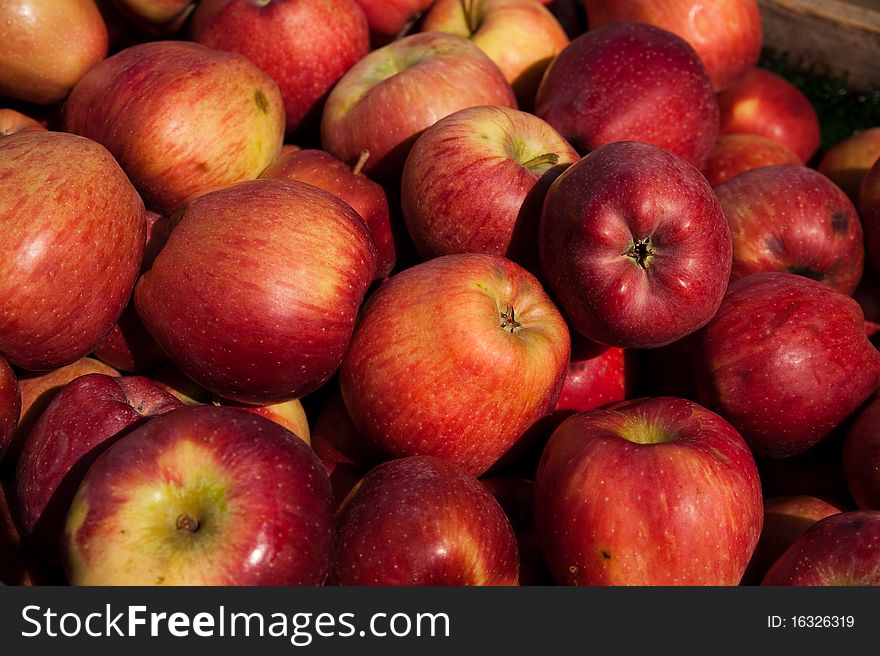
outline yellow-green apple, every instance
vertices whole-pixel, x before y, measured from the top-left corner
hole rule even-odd
[[[496,63],[515,92],[519,105],[525,108],[532,107],[537,89],[545,70],[558,53],[569,44],[569,38],[553,14],[536,0],[436,0],[421,25],[422,32],[445,32],[468,38]]]
[[[58,392],[33,427],[23,445],[18,459],[15,478],[17,509],[23,533],[50,560],[57,561],[59,541],[66,515],[74,495],[88,468],[107,447],[124,432],[152,417],[183,407],[182,403],[149,379],[141,377],[116,377],[99,374],[90,374],[76,378]]]
[[[68,514],[62,543],[65,569],[71,584],[82,585],[320,585],[326,578],[333,548],[334,524],[332,490],[320,463],[308,446],[273,421],[233,408],[202,406],[184,408],[156,417],[119,439],[96,460],[81,483]]]
[[[404,219],[415,247],[423,259],[449,254],[474,252],[504,255],[533,271],[537,269],[537,235],[541,209],[547,189],[566,166],[580,159],[578,154],[549,124],[530,114],[506,107],[482,106],[458,111],[428,128],[415,143],[407,158],[402,177],[401,196]]]
[[[380,278],[389,274],[395,265],[396,257],[395,244],[388,195],[384,188],[363,175],[362,169],[371,154],[365,150],[354,167],[350,167],[324,151],[309,149],[284,151],[275,162],[262,173],[261,177],[293,180],[314,185],[336,196],[351,206],[369,227],[377,249],[377,264],[376,277]]]
[[[697,0],[666,0],[659,2],[648,0],[585,0],[590,28],[595,28],[614,22],[639,22],[651,24],[677,34],[692,46],[704,64],[715,90],[720,90],[740,80],[757,63],[763,43],[763,31],[757,0],[715,0],[708,2]]]
[[[21,405],[21,394],[17,378],[15,373],[6,361],[0,355],[0,462],[2,460],[13,439],[20,415]]]
[[[574,334],[571,338],[571,354],[564,384],[554,411],[569,411],[580,412],[623,401],[626,397],[628,386],[627,364],[624,349],[601,345]]]
[[[12,364],[26,369],[47,370],[66,365],[90,352],[118,320],[135,283],[144,248],[146,226],[143,201],[109,152],[96,142],[78,136],[53,132],[31,132],[0,138],[0,238],[8,254],[0,260],[0,352]]]
[[[440,586],[517,585],[519,564],[516,540],[511,525],[497,501],[477,480],[445,461],[427,456],[414,456],[385,463],[372,470],[344,501],[337,514],[336,553],[328,582],[337,585],[417,585]]]
[[[846,193],[854,203],[858,202],[861,184],[867,172],[880,158],[880,126],[859,132],[851,136],[834,146],[825,153],[818,166],[818,170],[828,177]]]
[[[802,160],[785,146],[769,138],[751,134],[732,134],[719,137],[702,171],[711,185],[715,187],[735,176],[746,171],[766,166],[791,164],[796,165],[804,164]]]
[[[320,387],[338,368],[351,336],[359,306],[375,272],[376,252],[368,227],[349,205],[313,185],[285,180],[265,179],[240,183],[199,196],[188,204],[150,270],[141,277],[135,290],[135,306],[145,326],[177,367],[201,386],[228,400],[260,405],[298,398]]]
[[[519,585],[552,585],[553,581],[542,556],[534,523],[533,502],[534,482],[528,479],[509,476],[496,476],[482,479],[481,482],[496,499],[510,522],[516,537],[519,556]]]
[[[144,373],[153,371],[168,358],[143,325],[133,304],[130,300],[118,321],[93,351],[94,356],[118,370],[133,373]],[[140,269],[142,273],[150,268],[156,256],[163,246],[170,231],[169,219],[149,210],[146,214],[147,226],[145,249]]]
[[[718,105],[705,69],[694,50],[682,39],[669,32],[646,24],[622,23],[594,29],[575,39],[559,55],[547,70],[537,94],[535,113],[548,122],[582,154],[609,143],[621,141],[639,141],[663,147],[700,168],[704,165],[718,136],[719,120]]]
[[[196,7],[197,0],[112,0],[115,6],[126,19],[143,28],[153,33],[161,34],[172,33],[181,27]]]
[[[188,196],[256,177],[279,155],[284,133],[284,114],[281,95],[274,81],[240,54],[216,51],[194,43],[159,41],[132,46],[101,62],[79,81],[67,100],[64,112],[64,130],[92,138],[109,148],[143,196],[149,208],[166,215],[171,215]]]
[[[307,444],[311,444],[311,439],[307,416],[301,402],[297,399],[271,404],[259,406],[245,405],[221,400],[217,404],[223,406],[235,407],[254,414],[259,415],[280,425]]]
[[[373,43],[378,46],[382,46],[395,39],[404,36],[422,16],[425,11],[433,4],[434,0],[356,0],[363,10],[368,22]]]
[[[880,355],[866,337],[863,313],[855,301],[823,284],[792,273],[769,272],[753,274],[732,283],[718,312],[699,337],[701,357],[697,359],[698,378],[701,397],[738,429],[757,455],[774,458],[784,458],[804,452],[825,437],[876,390],[880,382]]]
[[[683,159],[656,146],[637,142],[621,142],[603,146],[567,169],[549,188],[540,222],[540,256],[545,278],[572,327],[588,339],[611,346],[644,348],[664,346],[699,329],[711,319],[720,304],[728,284],[732,250],[730,232],[720,206],[709,184],[696,168]]]
[[[880,510],[880,399],[876,399],[861,411],[848,433],[845,443],[843,455],[843,463],[848,487],[858,507],[863,509]]]
[[[866,250],[874,269],[875,273],[880,274],[880,158],[865,175],[861,187],[858,206],[864,230]]]
[[[0,4],[0,95],[36,103],[49,104],[63,100],[81,77],[106,56],[108,47],[107,29],[93,0],[3,0]]]
[[[780,271],[801,275],[823,283],[847,295],[854,291],[862,276],[864,261],[864,247],[861,223],[855,208],[844,192],[820,172],[798,165],[777,165],[763,167],[745,172],[716,187],[715,191],[730,227],[733,243],[733,262],[730,279],[734,281],[754,273]]]
[[[801,536],[806,530],[818,521],[826,517],[843,512],[844,508],[814,496],[802,495],[766,498],[764,502],[764,519],[762,533],[741,584],[746,585],[758,585],[769,569],[795,540]]]
[[[720,109],[720,131],[722,135],[747,133],[760,135],[775,140],[790,149],[804,162],[808,162],[820,145],[820,133],[817,115],[809,101],[794,85],[778,75],[767,70],[754,68],[739,82],[718,94],[718,102]]]
[[[762,498],[757,468],[748,447],[736,430],[721,417],[691,401],[670,397],[629,401],[606,408],[573,415],[557,428],[544,450],[535,482],[534,513],[539,538],[549,569],[559,585],[738,585],[757,543],[762,525]]]
[[[340,390],[355,427],[376,450],[388,457],[426,455],[448,460],[474,476],[487,471],[535,421],[552,411],[563,383],[571,349],[566,324],[538,281],[524,269],[499,255],[463,254],[436,258],[401,272],[386,281],[367,301],[340,370]]]
[[[835,514],[818,521],[799,537],[772,566],[762,581],[762,585],[773,586],[880,586],[880,511],[861,510]]]
[[[441,33],[422,33],[403,38],[370,53],[349,70],[331,91],[324,108],[321,127],[322,142],[325,150],[344,162],[354,163],[365,149],[372,154],[362,170],[385,182],[398,182],[408,152],[421,132],[446,116],[464,108],[480,105],[516,106],[515,96],[500,70],[480,49],[462,37]]]
[[[43,125],[36,120],[15,110],[5,108],[0,110],[0,137],[7,136],[18,133],[26,132],[45,131],[46,129]]]
[[[275,80],[283,96],[287,132],[291,133],[301,126],[310,129],[317,127],[323,103],[327,93],[346,71],[369,52],[369,29],[364,13],[355,0],[273,0],[200,0],[190,23],[190,34],[195,41],[211,48],[241,53]]]

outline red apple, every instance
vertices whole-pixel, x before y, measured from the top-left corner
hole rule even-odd
[[[740,80],[757,62],[763,42],[763,35],[760,12],[756,0],[714,0],[710,2],[690,0],[585,0],[590,28],[595,28],[614,22],[643,22],[665,29],[681,37],[693,47],[704,64],[715,90],[723,89]]]
[[[764,501],[764,523],[760,538],[745,575],[742,584],[747,585],[755,585],[759,583],[776,560],[809,528],[818,521],[826,517],[843,512],[843,508],[813,496],[800,495],[769,498]]]
[[[880,323],[880,275],[876,274],[871,268],[866,268],[863,276],[856,290],[853,294],[853,298],[859,303],[864,312],[866,321],[876,323]]]
[[[195,0],[112,0],[116,7],[125,18],[151,32],[159,34],[171,33],[177,31],[189,17],[196,5]]]
[[[435,0],[356,0],[365,13],[369,26],[373,42],[378,45],[385,45],[396,38],[403,37],[414,24],[432,4]]]
[[[864,177],[860,193],[858,206],[865,236],[865,244],[868,255],[876,273],[880,275],[880,160],[878,160]]]
[[[351,168],[324,151],[316,150],[287,150],[267,169],[261,174],[261,178],[277,178],[298,181],[314,185],[336,196],[351,206],[360,216],[368,226],[375,242],[378,256],[376,278],[387,276],[395,265],[396,258],[394,238],[388,196],[382,186],[372,181],[361,172],[370,155],[368,151],[364,151],[355,167]]]
[[[108,45],[107,29],[93,0],[4,0],[0,5],[0,95],[36,103],[49,104],[61,101],[84,74],[106,56]]]
[[[0,460],[1,462],[13,439],[19,418],[21,406],[21,396],[18,382],[15,373],[5,360],[0,356]]]
[[[125,306],[136,279],[144,247],[145,224],[143,203],[132,185],[107,150],[93,141],[72,135],[52,132],[31,132],[0,138],[0,236],[10,256],[0,259],[0,353],[13,364],[26,369],[47,370],[66,365],[90,352],[113,326]]]
[[[472,252],[504,255],[532,270],[537,268],[537,235],[541,209],[547,189],[564,168],[580,158],[572,147],[545,122],[532,115],[511,108],[483,106],[465,109],[448,116],[426,130],[413,146],[404,168],[401,189],[403,214],[412,240],[423,259],[449,254]]]
[[[15,110],[9,109],[0,109],[0,137],[11,135],[24,132],[41,132],[47,130],[44,126],[36,120]]]
[[[258,176],[279,154],[284,132],[284,119],[281,95],[274,81],[239,54],[215,51],[194,43],[164,41],[141,44],[119,52],[92,69],[75,87],[65,105],[64,120],[65,130],[100,141],[114,154],[151,209],[169,216],[186,198],[194,194]]]
[[[219,405],[238,408],[266,418],[280,425],[307,444],[311,444],[310,432],[307,417],[301,402],[297,399],[288,401],[260,406],[248,406],[220,400]]]
[[[746,133],[760,135],[775,140],[790,149],[804,162],[808,162],[820,145],[820,133],[817,115],[809,101],[796,87],[783,78],[769,71],[755,67],[739,82],[718,95],[721,118],[721,135]]]
[[[382,461],[353,424],[337,385],[333,385],[333,392],[320,409],[314,423],[311,444],[314,451],[325,463],[350,465],[356,468],[365,470]]]
[[[758,272],[781,271],[801,275],[823,283],[847,295],[854,291],[862,276],[864,260],[862,227],[856,210],[844,192],[821,173],[802,166],[781,165],[764,167],[745,172],[714,188],[730,227],[733,243],[733,260],[731,282]]]
[[[846,193],[854,203],[858,202],[860,189],[863,178],[868,171],[880,158],[880,126],[859,132],[837,144],[826,152],[818,165],[818,170],[828,177]]]
[[[862,311],[854,300],[820,283],[794,274],[773,272],[754,274],[732,284],[718,312],[701,335],[701,357],[697,359],[702,397],[738,429],[755,453],[766,457],[783,458],[802,453],[818,442],[872,394],[880,384],[880,354],[866,338]]]
[[[444,256],[403,271],[385,282],[367,302],[340,370],[340,389],[354,424],[374,448],[389,457],[428,455],[448,460],[474,476],[484,472],[510,448],[530,425],[553,409],[561,388],[569,357],[569,336],[565,323],[537,280],[525,270],[501,256],[465,254]]]
[[[812,526],[786,550],[771,568],[763,580],[762,585],[781,586],[880,586],[880,511],[854,511],[833,515],[821,520]]]
[[[445,32],[468,38],[496,63],[513,89],[521,106],[529,108],[533,105],[537,88],[548,65],[569,42],[568,36],[552,13],[535,0],[437,0],[430,9],[421,27],[422,32]]]
[[[383,181],[396,182],[399,178],[408,152],[421,132],[439,120],[461,109],[479,105],[517,106],[513,92],[496,65],[466,38],[442,33],[424,33],[407,37],[370,53],[347,72],[331,92],[325,105],[321,128],[323,148],[342,161],[353,163],[364,149],[372,153],[363,170]]]
[[[417,456],[385,463],[372,470],[355,489],[338,511],[336,553],[329,582],[338,585],[457,585],[516,585],[518,578],[518,558],[516,540],[510,524],[499,504],[479,482],[446,462],[431,457]]]
[[[284,180],[267,179],[242,183],[202,195],[189,203],[150,270],[143,275],[135,290],[135,305],[145,326],[178,368],[200,385],[223,398],[259,405],[293,399],[315,390],[332,375],[340,363],[351,336],[357,311],[375,272],[376,252],[367,226],[350,206],[312,185]]]
[[[680,38],[664,30],[644,24],[624,23],[594,29],[572,41],[548,68],[537,94],[535,113],[548,122],[582,153],[619,141],[640,141],[662,147],[700,167],[704,166],[718,135],[718,106],[705,70],[694,50]]]
[[[366,18],[355,0],[325,0],[321,2],[310,0],[200,0],[190,24],[190,33],[195,41],[211,48],[240,53],[272,77],[278,85],[283,98],[287,132],[291,133],[301,125],[317,126],[325,96],[346,71],[369,52],[369,30]]]
[[[696,168],[671,153],[651,145],[635,142],[623,142],[606,145],[572,166],[555,181],[548,192],[541,219],[539,247],[545,278],[573,328],[589,339],[610,346],[646,348],[666,345],[704,326],[717,311],[727,286],[731,263],[730,231],[712,189]]]
[[[557,583],[572,585],[737,585],[757,543],[762,524],[762,504],[760,484],[754,460],[741,436],[724,419],[690,401],[668,397],[624,402],[606,409],[577,414],[565,421],[554,433],[544,451],[536,478],[534,509],[539,539],[548,565]]]
[[[331,486],[318,460],[309,447],[272,421],[236,409],[205,406],[184,408],[156,418],[124,436],[95,461],[78,490],[67,519],[63,541],[65,570],[72,585],[320,585],[328,572],[333,545],[333,505]]]
[[[880,399],[876,399],[860,412],[856,421],[850,429],[845,442],[843,462],[848,487],[858,507],[863,509],[880,510]]]
[[[796,165],[803,164],[802,160],[785,146],[768,138],[751,134],[732,134],[719,137],[703,169],[703,173],[711,185],[715,187],[743,172],[767,166],[789,164]]]
[[[604,346],[590,341],[578,335],[572,335],[570,360],[564,384],[554,410],[581,412],[622,401],[626,398],[628,377],[624,349]]]
[[[179,401],[148,379],[140,377],[115,377],[91,373],[73,380],[56,395],[36,423],[25,441],[18,460],[15,480],[18,515],[22,524],[23,533],[51,560],[56,560],[59,541],[66,515],[74,495],[91,463],[123,432],[154,416],[182,407]]]

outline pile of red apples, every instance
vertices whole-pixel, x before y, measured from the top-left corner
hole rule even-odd
[[[802,92],[757,64],[764,38],[755,0],[421,0],[6,0],[0,6],[0,577],[5,584],[154,585],[878,585],[880,572],[880,126],[821,151],[818,116]]]

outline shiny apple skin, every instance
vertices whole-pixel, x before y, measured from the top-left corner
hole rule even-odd
[[[700,335],[698,377],[702,398],[737,428],[755,453],[764,457],[784,458],[803,453],[825,437],[876,390],[880,382],[880,355],[866,337],[862,310],[854,300],[822,284],[794,274],[773,272],[754,274],[732,284],[717,314]]]
[[[67,519],[64,540],[65,571],[73,585],[320,585],[327,576],[333,545],[333,502],[330,484],[319,462],[308,446],[273,421],[233,408],[204,406],[179,409],[154,419],[123,437],[97,459],[81,484]],[[193,532],[178,523],[183,515],[199,523]]]
[[[788,148],[769,138],[751,134],[733,134],[719,136],[706,164],[702,170],[710,185],[714,188],[741,173],[766,166],[790,164],[795,165],[803,164],[802,160]]]
[[[690,401],[669,397],[628,401],[608,408],[573,415],[557,428],[543,452],[535,483],[535,518],[539,538],[549,569],[559,585],[738,585],[757,543],[763,519],[760,481],[754,459],[741,436],[726,420]]]
[[[554,182],[547,194],[541,220],[539,249],[545,278],[572,327],[588,339],[610,346],[644,348],[664,346],[697,330],[711,319],[721,302],[728,283],[732,250],[729,228],[713,191],[699,171],[682,159],[655,146],[636,142],[620,142],[602,147],[569,168]],[[645,242],[648,253],[642,258],[634,248]]]
[[[573,335],[571,340],[572,346],[571,354],[565,381],[554,411],[567,411],[582,412],[625,400],[632,375],[628,376],[625,350],[617,347],[608,347],[591,342],[578,335]]]
[[[416,456],[387,462],[373,469],[351,493],[338,511],[336,554],[329,582],[338,585],[500,586],[517,584],[519,563],[516,540],[511,525],[497,501],[477,480],[445,462],[432,457]]]

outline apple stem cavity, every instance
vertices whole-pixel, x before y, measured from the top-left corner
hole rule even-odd
[[[516,320],[513,306],[507,306],[504,311],[500,315],[500,327],[506,331],[512,334],[516,333],[521,326],[521,323]]]
[[[355,175],[361,174],[363,168],[370,157],[370,152],[367,148],[360,151],[359,157],[351,172]]]
[[[633,259],[634,259],[641,269],[645,270],[648,268],[649,260],[653,255],[650,238],[645,238],[640,240],[634,240],[633,245],[628,249],[624,255]]]
[[[198,520],[185,513],[179,515],[176,521],[176,528],[179,530],[184,530],[193,533],[197,532],[200,528],[200,524]]]
[[[547,166],[555,166],[559,160],[559,155],[556,153],[545,153],[535,157],[523,163],[522,166],[527,169],[532,170]]]

